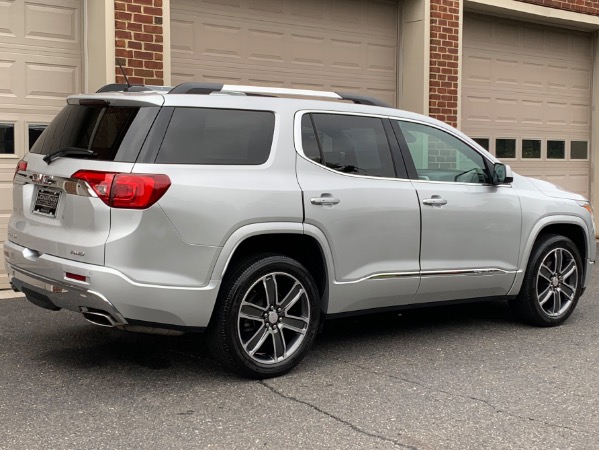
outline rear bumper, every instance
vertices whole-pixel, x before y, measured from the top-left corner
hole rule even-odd
[[[44,254],[33,258],[29,249],[8,241],[4,245],[7,272],[11,285],[16,289],[23,292],[33,304],[50,309],[61,308],[77,312],[100,310],[108,313],[115,320],[115,326],[131,324],[147,323],[157,327],[163,324],[165,328],[190,329],[205,328],[208,324],[215,304],[220,282],[215,280],[202,287],[186,287],[163,285],[145,284],[136,282],[115,269],[73,261]],[[81,282],[65,278],[66,272],[84,275],[88,282]]]

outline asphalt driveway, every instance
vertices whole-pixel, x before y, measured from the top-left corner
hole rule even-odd
[[[500,303],[466,305],[328,322],[307,359],[291,375],[265,381],[248,381],[229,374],[215,363],[199,336],[164,337],[126,333],[88,325],[77,313],[44,311],[21,299],[0,299],[0,449],[111,449],[115,448],[164,449],[211,448],[234,449],[354,449],[475,449],[486,448],[599,449],[599,284],[596,277],[575,313],[564,326],[552,329],[534,328],[514,322],[507,305]]]

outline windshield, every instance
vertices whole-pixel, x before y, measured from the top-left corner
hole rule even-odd
[[[158,109],[153,107],[118,107],[105,105],[67,105],[52,122],[32,147],[31,153],[46,155],[51,154],[66,148],[87,149],[93,151],[94,155],[75,154],[66,156],[71,157],[111,161],[133,162],[136,158],[147,131],[151,125]]]

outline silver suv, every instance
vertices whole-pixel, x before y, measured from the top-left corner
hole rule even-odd
[[[572,313],[589,279],[596,251],[591,205],[582,197],[545,182],[518,176],[458,130],[436,120],[391,108],[371,98],[351,94],[195,83],[186,83],[169,90],[109,85],[92,95],[74,95],[17,167],[14,180],[14,207],[4,248],[11,285],[40,308],[74,310],[94,324],[134,331],[168,333],[203,331],[216,358],[238,373],[256,378],[285,374],[305,356],[324,318],[454,301],[505,298],[526,321],[539,326],[560,325]]]

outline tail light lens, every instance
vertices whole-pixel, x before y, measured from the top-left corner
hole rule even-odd
[[[25,171],[27,168],[28,164],[26,161],[22,160],[20,160],[17,164],[14,175],[13,180],[17,173],[21,171]]]
[[[171,184],[170,178],[166,175],[160,174],[135,174],[80,170],[73,174],[71,178],[85,181],[103,202],[109,206],[114,208],[133,209],[144,209],[148,208],[158,201],[166,192],[169,188]]]

